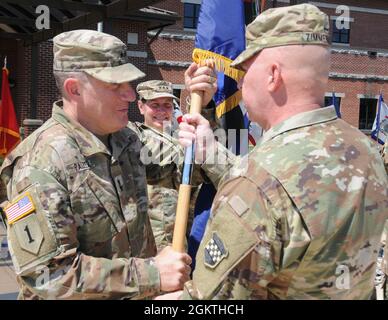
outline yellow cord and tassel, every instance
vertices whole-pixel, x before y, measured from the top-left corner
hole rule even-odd
[[[226,113],[231,110],[239,104],[242,98],[242,94],[240,90],[238,91],[237,91],[231,96],[226,99],[216,107],[216,114],[218,118],[219,118]]]
[[[201,49],[195,48],[193,52],[193,61],[198,64],[202,61],[204,61],[211,58],[214,62],[215,70],[223,73],[237,82],[239,81],[244,77],[245,73],[244,71],[231,67],[232,60],[221,55],[210,51]],[[216,107],[216,114],[218,118],[219,118],[227,112],[231,110],[238,105],[242,98],[241,91],[238,91],[226,99]]]
[[[232,63],[232,60],[221,55],[213,52],[201,49],[195,48],[193,52],[193,61],[198,64],[202,61],[209,59],[213,59],[215,64],[216,71],[221,72],[238,82],[238,81],[242,79],[244,75],[244,71],[233,68],[229,65]]]

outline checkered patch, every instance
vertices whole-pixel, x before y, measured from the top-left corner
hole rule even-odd
[[[204,250],[205,258],[204,263],[207,267],[214,268],[222,261],[222,259],[228,256],[228,251],[225,246],[220,237],[219,237],[214,231],[211,239],[210,239],[206,245]]]

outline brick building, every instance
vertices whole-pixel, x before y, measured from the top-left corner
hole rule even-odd
[[[382,0],[327,0],[315,1],[283,0],[271,1],[265,1],[266,8],[306,2],[312,3],[328,14],[331,20],[332,48],[332,65],[327,93],[326,103],[330,103],[333,90],[340,104],[343,119],[366,132],[370,131],[375,115],[378,96],[380,92],[388,92],[388,1]],[[166,0],[153,2],[153,7],[148,7],[142,10],[104,20],[104,31],[117,36],[128,45],[127,53],[130,60],[147,74],[147,79],[163,79],[173,82],[177,95],[181,94],[183,108],[187,93],[184,89],[184,71],[190,63],[194,45],[196,21],[198,17],[201,0]],[[50,40],[27,46],[20,41],[0,38],[0,59],[7,55],[11,79],[15,85],[12,89],[18,119],[21,125],[25,119],[39,119],[44,121],[50,116],[52,103],[58,96],[51,70],[52,62],[52,44]],[[251,21],[255,15],[255,0],[246,0],[246,21]],[[141,120],[137,107],[133,104],[130,108],[130,119]],[[346,17],[342,22],[348,22],[350,28],[340,29],[336,28],[337,17]],[[346,5],[349,10],[348,17],[344,16],[345,11],[335,11],[341,5]],[[96,24],[90,24],[87,28],[96,29]]]
[[[51,38],[60,32],[75,29],[92,29],[97,30],[99,20],[81,16],[77,24],[72,24],[76,27],[68,27],[69,21],[75,20],[74,13],[64,9],[70,1],[64,1],[60,9],[50,7],[50,1],[37,0],[23,6],[16,4],[16,0],[0,1],[0,65],[7,56],[7,66],[10,72],[9,76],[14,103],[19,124],[23,129],[25,137],[51,116],[52,105],[59,97],[52,71],[53,51]],[[148,45],[147,31],[161,28],[173,24],[181,18],[175,13],[149,6],[142,8],[142,4],[151,4],[159,2],[155,0],[140,1],[133,1],[129,4],[138,8],[126,11],[118,11],[110,17],[103,20],[101,27],[104,32],[114,35],[127,44],[127,54],[131,62],[147,74],[150,74],[147,55]],[[50,16],[55,25],[59,25],[58,20],[60,15],[67,15],[63,19],[64,25],[56,30],[52,30],[45,41],[40,41],[36,34],[35,23],[36,16],[34,3],[46,3],[50,10]],[[71,3],[71,8],[78,9],[76,5],[80,5],[80,10],[86,10],[96,8],[102,13],[103,7],[92,6],[91,1]],[[135,104],[130,107],[130,114],[132,119],[142,120]],[[105,0],[104,3],[115,3],[110,0]],[[83,21],[94,21],[89,24],[84,24]],[[94,13],[85,11],[85,15],[90,15]],[[61,0],[54,3],[61,5]],[[38,38],[35,42],[34,38]]]
[[[276,1],[266,1],[266,9],[268,8],[300,3],[312,3],[329,15],[331,21],[332,53],[332,64],[329,83],[326,95],[326,103],[330,104],[333,90],[341,107],[342,118],[354,126],[369,132],[372,126],[375,115],[379,92],[388,93],[388,2],[384,0],[341,0],[302,1],[278,0]],[[158,34],[157,39],[151,43],[148,63],[152,65],[150,77],[161,77],[174,83],[178,90],[183,82],[183,72],[191,60],[191,53],[194,47],[195,27],[198,16],[201,0],[166,0],[157,5],[162,8],[176,11],[183,19],[172,26],[167,27]],[[255,15],[254,2],[248,0],[246,4],[246,18],[247,22],[251,21]],[[345,17],[339,21],[349,21],[349,29],[336,29],[336,22],[340,16]],[[343,10],[336,12],[339,5],[346,5],[350,11],[347,19]],[[148,38],[156,35],[156,31],[148,31]]]

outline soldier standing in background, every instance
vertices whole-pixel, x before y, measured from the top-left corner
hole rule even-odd
[[[171,128],[173,113],[173,102],[174,98],[179,104],[179,99],[173,95],[172,83],[161,80],[151,80],[138,84],[136,90],[139,96],[138,105],[139,111],[144,117],[144,123],[135,122],[130,125],[138,135],[145,148],[142,154],[145,158],[146,165],[148,197],[149,201],[149,215],[158,251],[172,243],[175,217],[178,195],[178,191],[181,179],[181,166],[183,162],[184,152],[177,139],[172,135]],[[190,222],[193,216],[194,206],[200,185],[206,177],[197,165],[193,174],[190,206],[188,231],[190,231]],[[215,78],[214,71],[210,68],[203,66],[201,72],[208,72],[210,76]],[[215,93],[216,86],[202,88],[205,92],[210,90],[209,97]],[[214,107],[209,102],[209,108],[205,108],[206,116],[214,112]]]
[[[329,18],[312,4],[301,5],[270,9],[259,15],[246,29],[247,49],[231,64],[247,72],[241,84],[243,99],[251,120],[257,122],[265,131],[261,141],[241,164],[237,163],[222,179],[213,181],[218,188],[205,234],[197,254],[197,262],[192,281],[187,283],[182,298],[189,299],[368,299],[372,296],[374,273],[382,228],[388,216],[388,182],[380,156],[370,140],[361,132],[337,117],[333,107],[322,108],[329,75],[330,57],[328,38]],[[199,115],[185,115],[180,127],[180,142],[187,147],[196,138],[199,154],[204,154],[203,137],[209,142],[206,149],[213,153],[218,147],[212,141],[208,122]]]
[[[146,163],[148,197],[149,201],[149,214],[157,248],[159,250],[172,243],[179,185],[181,181],[181,169],[184,157],[184,151],[176,138],[175,132],[171,132],[174,99],[179,104],[179,99],[173,95],[172,83],[162,80],[150,80],[138,84],[136,90],[139,96],[138,105],[139,111],[144,117],[144,123],[135,122],[130,124],[131,128],[138,133],[140,140],[145,146],[142,153],[144,163]],[[205,93],[204,105],[201,114],[215,126],[215,105],[211,98],[217,90],[217,81],[215,71],[210,67],[212,62],[208,61],[208,65],[197,67],[192,65],[187,71],[203,77],[195,88]],[[202,183],[209,180],[199,166],[194,166],[191,193],[189,218],[187,232],[189,232],[194,214],[194,209],[199,189]]]
[[[173,100],[180,101],[173,94],[172,86],[169,82],[157,80],[150,80],[139,84],[136,89],[139,96],[138,105],[139,111],[144,117],[144,123],[137,123],[132,124],[136,127],[140,139],[152,156],[146,166],[147,178],[147,185],[149,204],[149,215],[153,232],[158,250],[172,243],[172,235],[174,227],[176,205],[178,194],[177,190],[180,182],[177,170],[179,161],[183,153],[182,149],[177,141],[171,134],[171,123],[173,115]]]

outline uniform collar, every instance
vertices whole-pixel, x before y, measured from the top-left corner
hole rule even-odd
[[[300,113],[288,119],[273,127],[265,133],[259,143],[262,144],[268,141],[285,132],[304,127],[309,126],[320,123],[335,120],[337,117],[334,107],[325,107],[314,110]]]
[[[60,101],[56,101],[53,105],[52,116],[53,119],[69,130],[72,134],[81,150],[82,154],[87,157],[97,153],[104,153],[110,155],[110,152],[103,142],[99,139],[92,133],[85,128],[79,123],[69,118],[69,116],[64,112],[63,107],[63,103],[60,99]]]
[[[135,125],[139,128],[137,129],[145,131],[148,130],[154,133],[155,135],[163,137],[175,143],[179,143],[177,142],[179,141],[170,134],[166,132],[161,132],[145,124],[146,123],[135,122]]]

